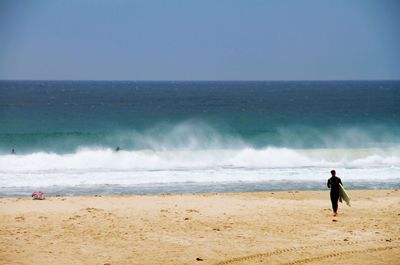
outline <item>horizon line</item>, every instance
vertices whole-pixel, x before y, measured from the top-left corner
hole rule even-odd
[[[78,82],[317,82],[350,81],[400,81],[400,79],[291,79],[287,80],[277,79],[269,79],[271,80],[263,79],[211,79],[207,80],[185,79],[135,79],[137,80],[131,79],[0,79],[0,81],[48,81],[61,82],[65,81]]]

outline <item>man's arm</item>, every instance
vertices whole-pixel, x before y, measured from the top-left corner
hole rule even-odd
[[[331,186],[330,179],[328,179],[327,183],[327,187],[330,188],[331,188]]]

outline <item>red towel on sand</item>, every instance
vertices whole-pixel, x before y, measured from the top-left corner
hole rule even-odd
[[[45,196],[43,192],[39,191],[40,192],[33,192],[32,194],[32,198],[35,200],[44,200],[45,198]]]

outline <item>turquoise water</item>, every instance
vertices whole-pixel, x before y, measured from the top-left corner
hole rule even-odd
[[[235,190],[240,187],[245,190],[288,188],[318,188],[334,166],[355,187],[399,187],[400,165],[400,81],[254,82],[127,82],[55,81],[0,81],[0,194],[21,194],[36,187],[51,191],[106,192],[174,191],[171,187],[180,187],[191,191],[212,190],[218,185],[224,190]],[[13,148],[17,155],[9,155]],[[113,151],[118,145],[120,152]]]

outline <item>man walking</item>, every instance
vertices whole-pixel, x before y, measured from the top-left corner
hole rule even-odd
[[[337,216],[338,202],[340,194],[340,188],[339,184],[343,184],[342,183],[340,178],[336,176],[336,172],[335,170],[331,170],[331,178],[328,179],[327,186],[331,189],[330,191],[330,195],[332,206],[333,212],[333,216]]]

